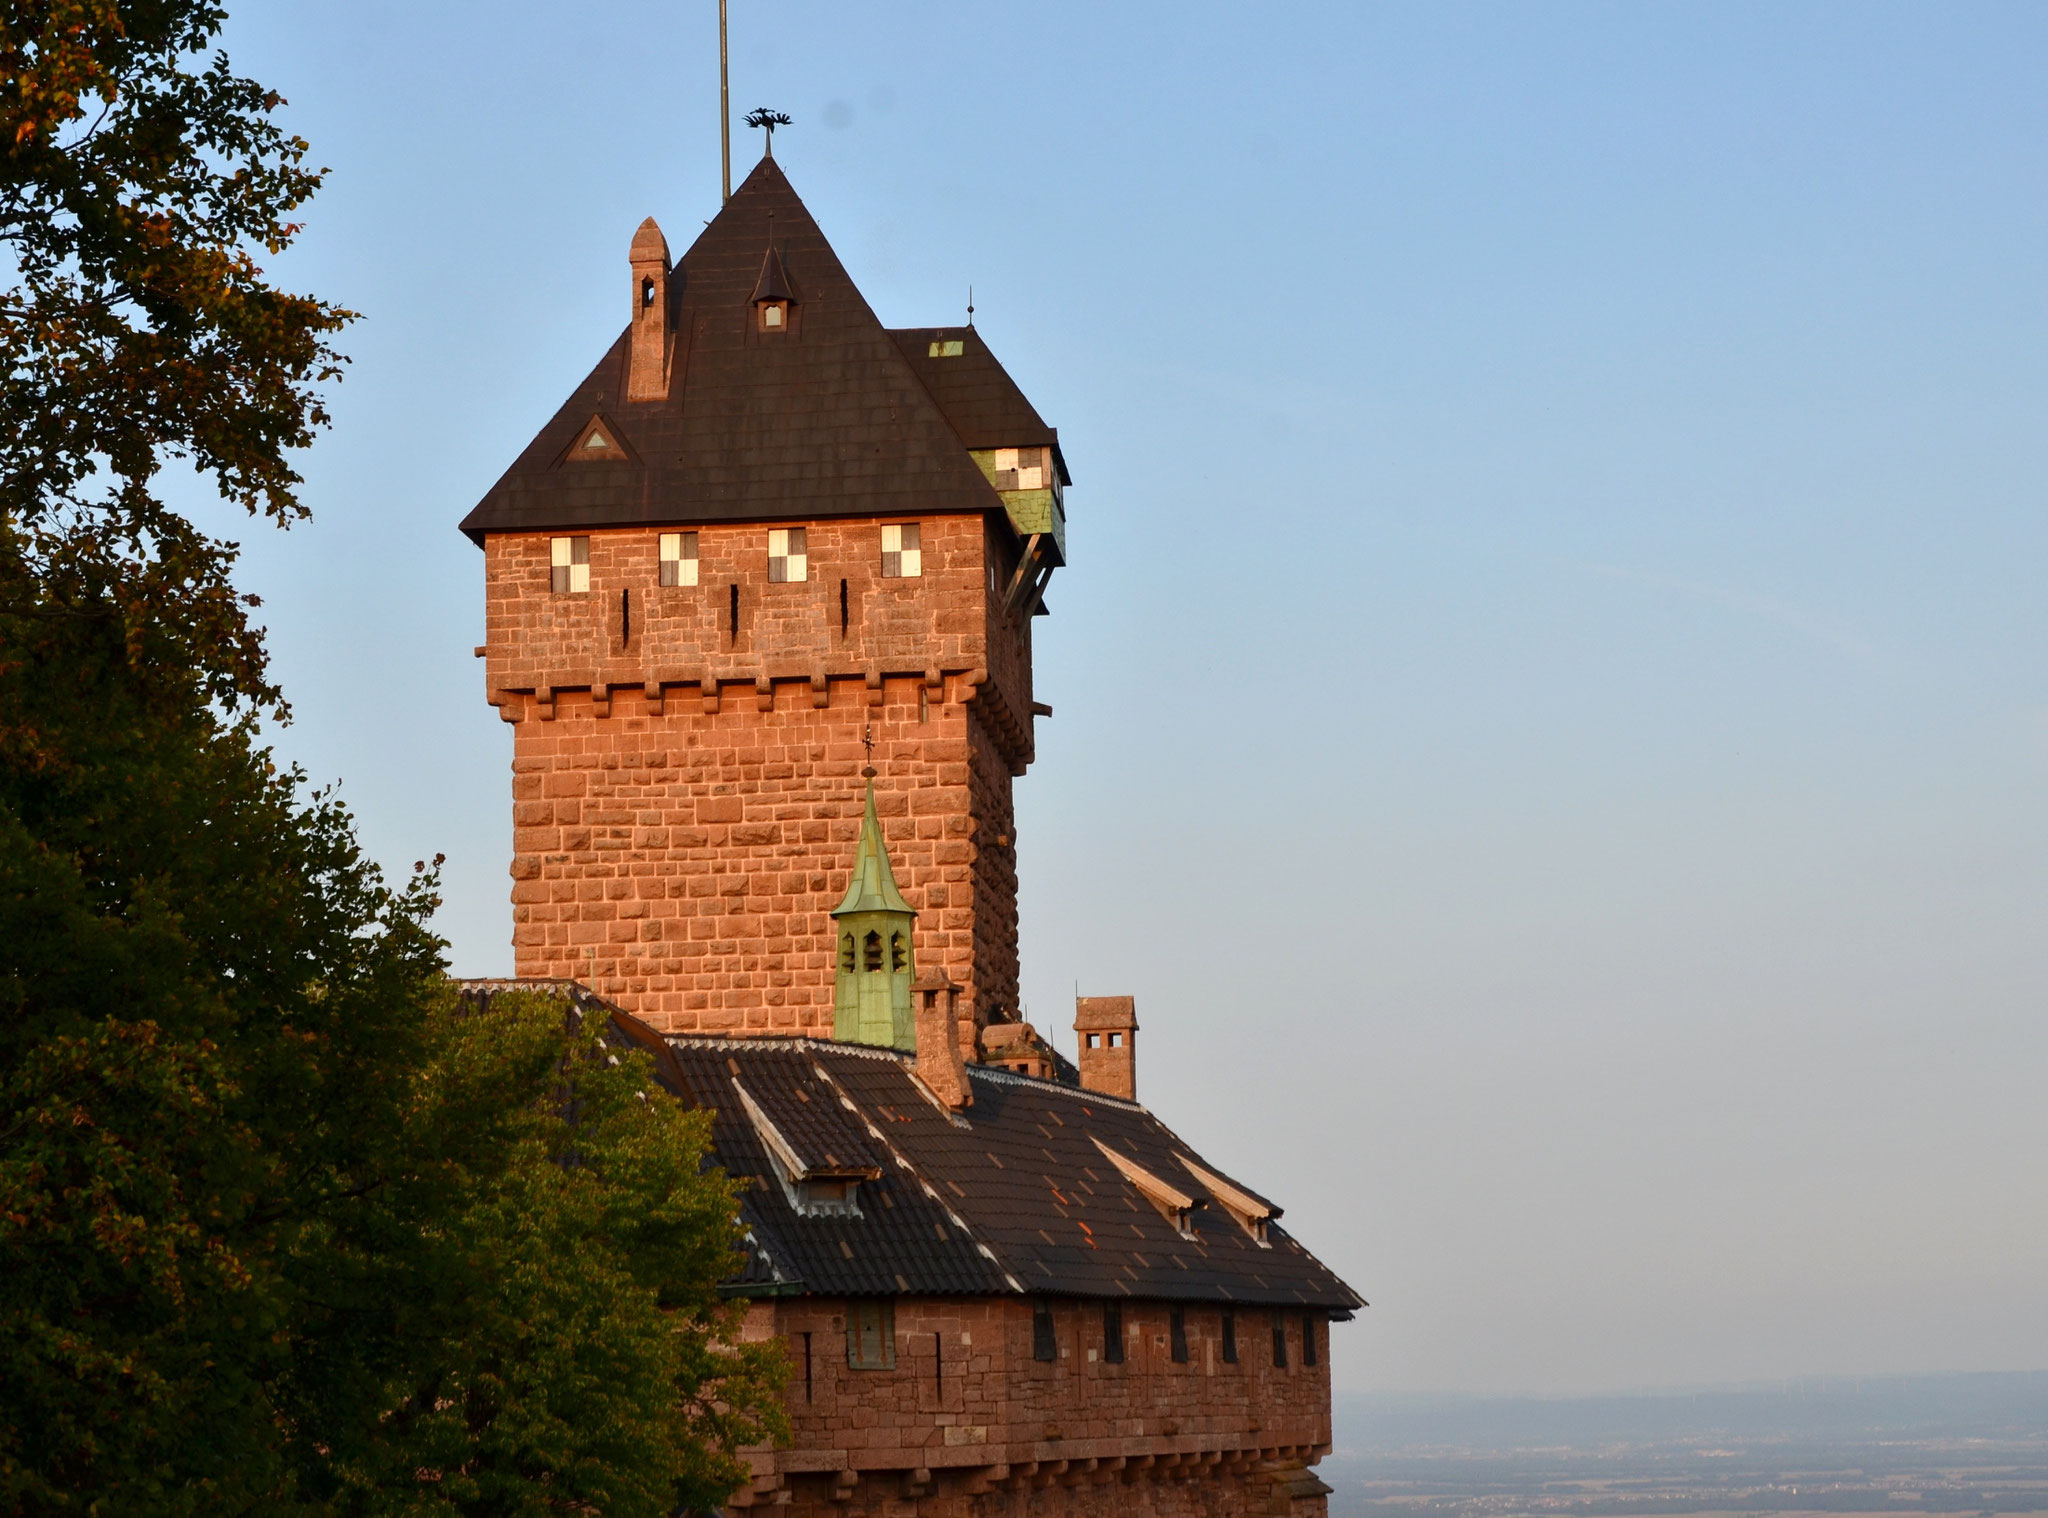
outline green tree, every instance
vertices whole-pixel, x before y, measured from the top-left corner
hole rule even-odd
[[[714,1283],[731,1265],[733,1197],[702,1165],[702,1125],[661,1094],[640,1056],[611,1057],[588,1026],[543,999],[464,1003],[444,979],[430,868],[393,889],[359,853],[346,812],[264,751],[256,722],[286,715],[232,572],[235,552],[167,507],[153,483],[178,458],[213,476],[225,498],[284,526],[302,515],[291,457],[324,421],[317,390],[340,371],[330,340],[350,314],[267,284],[257,260],[284,248],[319,177],[274,118],[278,97],[207,56],[223,13],[189,0],[0,0],[0,568],[0,1513],[543,1512],[581,1505],[623,1515],[718,1499],[738,1475],[731,1450],[776,1429],[775,1355],[742,1345]]]

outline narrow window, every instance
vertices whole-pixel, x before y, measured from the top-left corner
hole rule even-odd
[[[878,931],[870,931],[864,939],[863,968],[869,972],[879,972],[883,966],[881,938]]]
[[[890,940],[890,968],[892,972],[900,973],[907,972],[908,966],[907,944],[902,933],[893,933]]]
[[[768,578],[771,583],[787,583],[802,582],[807,579],[806,528],[771,530],[768,535]]]
[[[1224,1308],[1221,1314],[1221,1329],[1220,1333],[1222,1358],[1226,1364],[1238,1364],[1238,1355],[1234,1309]]]
[[[856,970],[856,950],[853,936],[849,933],[843,935],[841,940],[840,967],[843,972],[851,974]]]
[[[630,644],[631,628],[630,588],[621,588],[621,642],[623,646]]]
[[[893,1300],[888,1299],[857,1299],[850,1303],[847,1324],[848,1365],[855,1369],[893,1369],[895,1364]]]
[[[1302,1315],[1302,1362],[1305,1367],[1315,1367],[1318,1363],[1318,1350],[1316,1316],[1310,1312]]]
[[[555,593],[587,593],[590,587],[589,570],[589,540],[587,536],[552,538],[551,590]]]
[[[1273,1365],[1279,1368],[1286,1368],[1288,1361],[1285,1315],[1275,1310],[1272,1316]]]
[[[730,641],[736,645],[737,635],[739,628],[740,589],[735,581],[729,588],[729,623]]]
[[[1189,1358],[1184,1309],[1175,1307],[1170,1310],[1169,1328],[1170,1332],[1170,1350],[1171,1358],[1174,1363],[1187,1363]]]
[[[1114,1048],[1121,1047],[1123,1042],[1123,1034],[1119,1032],[1113,1032],[1108,1035],[1109,1043],[1109,1047]]]
[[[1123,1363],[1125,1359],[1124,1331],[1120,1303],[1106,1303],[1103,1310],[1103,1360],[1108,1363]]]
[[[805,1401],[809,1404],[813,1399],[812,1333],[805,1331],[802,1335],[803,1346]]]
[[[1034,1360],[1047,1362],[1057,1361],[1058,1350],[1052,1310],[1048,1303],[1039,1302],[1034,1305],[1033,1322]]]
[[[842,639],[847,636],[849,625],[849,592],[847,579],[842,578],[839,590],[840,627]]]
[[[886,524],[881,528],[882,548],[882,576],[889,578],[912,578],[921,576],[921,532],[919,523],[904,524]]]
[[[666,587],[692,587],[698,585],[698,534],[694,532],[661,534],[659,540],[659,585]]]

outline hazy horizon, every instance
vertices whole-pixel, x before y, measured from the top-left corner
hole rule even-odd
[[[1333,1337],[1339,1389],[1537,1391],[2048,1366],[2048,1102],[2048,878],[2048,424],[2048,10],[2016,4],[1643,7],[899,5],[881,9],[733,0],[733,107],[789,110],[775,153],[879,316],[893,326],[974,319],[1064,443],[1072,551],[1037,628],[1038,762],[1017,787],[1026,1005],[1069,1052],[1072,991],[1138,997],[1140,1095],[1205,1154],[1282,1202],[1289,1227],[1375,1304]],[[445,930],[459,974],[508,971],[509,738],[481,691],[481,557],[454,528],[624,325],[629,236],[652,213],[678,253],[717,207],[715,5],[243,0],[224,40],[233,63],[291,99],[284,118],[333,172],[280,276],[363,312],[330,431],[304,460],[314,524],[286,535],[233,522],[297,718],[280,747],[342,792],[387,867],[447,852]],[[734,126],[735,177],[759,154],[758,133]]]

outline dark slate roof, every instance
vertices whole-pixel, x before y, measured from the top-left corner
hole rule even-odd
[[[1018,446],[1051,446],[1065,486],[1073,484],[1059,447],[1057,429],[1048,426],[990,350],[974,327],[922,328],[891,330],[890,335],[925,385],[966,447],[976,450]],[[960,342],[962,351],[953,357],[932,356],[933,345]]]
[[[1042,1294],[1219,1302],[1311,1308],[1348,1315],[1363,1299],[1275,1223],[1262,1249],[1180,1162],[1185,1155],[1231,1185],[1239,1184],[1199,1157],[1151,1113],[1135,1103],[985,1067],[969,1067],[975,1103],[957,1118],[942,1110],[913,1077],[915,1060],[895,1052],[821,1040],[737,1040],[671,1037],[665,1048],[688,1101],[712,1110],[716,1161],[747,1184],[742,1205],[750,1256],[731,1289],[819,1294]],[[880,1170],[880,1180],[861,1183],[861,1217],[801,1216],[792,1208],[760,1135],[738,1096],[736,1080],[793,1147]],[[1193,1239],[1185,1238],[1097,1148],[1098,1140],[1197,1201]],[[643,1028],[635,1041],[659,1042]]]
[[[875,316],[775,162],[764,158],[676,265],[668,281],[678,336],[668,397],[651,403],[624,400],[628,337],[625,332],[461,525],[477,543],[489,532],[694,522],[995,511],[1002,505],[946,411]],[[772,337],[755,332],[751,301],[766,264],[795,295],[789,331]],[[991,358],[986,363],[1015,401],[975,401],[963,416],[1022,412],[1043,436],[1003,437],[995,446],[1030,445],[1053,437]],[[574,437],[601,414],[630,457],[608,462],[565,459]]]

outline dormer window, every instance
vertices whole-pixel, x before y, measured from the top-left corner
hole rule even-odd
[[[879,1180],[882,1171],[874,1165],[844,1162],[827,1155],[817,1162],[807,1161],[735,1077],[732,1086],[768,1157],[772,1168],[793,1211],[804,1217],[862,1217],[858,1194],[862,1183]]]
[[[551,540],[551,591],[556,594],[583,594],[590,590],[589,539],[586,535],[569,537],[556,537]]]
[[[1137,1190],[1152,1205],[1170,1222],[1181,1237],[1192,1240],[1197,1238],[1193,1218],[1194,1210],[1203,1203],[1091,1135],[1096,1147]]]
[[[757,332],[778,334],[788,330],[791,324],[795,294],[779,254],[771,245],[765,256],[751,299],[756,315]]]
[[[1253,1195],[1197,1163],[1185,1155],[1180,1155],[1180,1163],[1203,1187],[1210,1195],[1246,1232],[1260,1248],[1270,1248],[1269,1223],[1281,1210]]]

